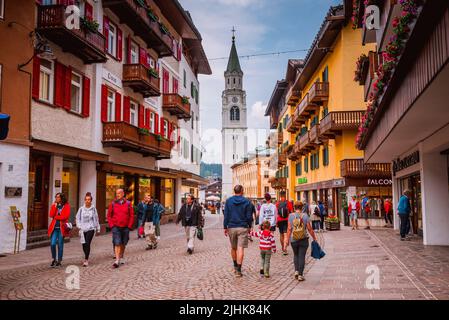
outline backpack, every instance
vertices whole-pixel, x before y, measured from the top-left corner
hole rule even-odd
[[[279,215],[280,217],[285,219],[288,218],[289,213],[288,210],[288,205],[287,201],[284,201],[279,203],[279,211],[278,209]]]
[[[297,217],[299,216],[295,214],[295,217],[292,223],[292,229],[293,227],[292,236],[293,241],[296,241],[301,240],[307,238],[306,229],[306,225],[305,225],[303,220],[302,217]]]

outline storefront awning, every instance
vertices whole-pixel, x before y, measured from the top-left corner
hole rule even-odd
[[[111,163],[102,163],[99,170],[114,173],[120,173],[125,174],[138,175],[150,178],[152,177],[167,178],[172,178],[172,179],[176,178],[176,175],[165,171],[156,170],[136,167]]]
[[[33,139],[33,143],[32,150],[48,152],[56,155],[60,155],[66,157],[72,157],[77,159],[93,161],[109,161],[109,155],[82,149],[67,146],[49,142],[35,139]]]
[[[196,187],[202,185],[206,185],[210,182],[208,180],[200,176],[190,172],[182,170],[178,170],[169,168],[161,168],[161,171],[168,172],[172,174],[175,174],[178,178],[182,178],[182,185]]]

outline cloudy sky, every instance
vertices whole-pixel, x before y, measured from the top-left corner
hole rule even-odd
[[[244,73],[244,88],[247,94],[248,122],[248,127],[254,129],[268,129],[269,121],[263,114],[277,80],[284,78],[288,59],[303,58],[310,46],[330,6],[340,4],[340,0],[179,0],[184,8],[189,11],[197,27],[202,35],[204,48],[209,59],[228,57],[231,45],[232,27],[236,28],[236,43],[239,56],[273,52],[278,52],[294,50],[304,50],[294,53],[247,58],[241,58],[240,62]],[[211,60],[210,64],[213,72],[210,76],[200,76],[200,88],[201,122],[205,152],[203,160],[210,163],[221,163],[221,139],[211,139],[210,136],[222,137],[215,131],[221,129],[221,95],[224,88],[224,73],[227,63],[227,58],[220,60]],[[252,147],[262,142],[263,138],[259,138],[258,142],[253,142]]]

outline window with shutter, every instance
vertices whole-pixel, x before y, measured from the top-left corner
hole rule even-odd
[[[106,85],[103,84],[102,86],[101,99],[101,121],[103,122],[107,122],[108,120],[108,91],[109,91]]]
[[[126,96],[124,96],[123,101],[123,121],[131,124],[131,112],[130,110],[131,106],[131,102],[130,97]],[[137,118],[136,115],[135,118]],[[137,125],[137,120],[136,123]]]
[[[123,45],[122,34],[122,30],[119,28],[117,28],[117,54],[116,56],[119,61],[122,61],[123,55]]]
[[[122,121],[122,107],[121,94],[118,92],[116,92],[116,99],[115,103],[116,103],[115,117],[115,121],[120,122]]]
[[[103,34],[105,38],[105,51],[108,52],[109,52],[109,21],[108,17],[104,16],[103,19]]]
[[[55,72],[55,99],[54,99],[56,107],[63,107],[64,105],[64,91],[65,85],[64,87],[65,77],[65,68],[61,63],[57,62],[56,61]]]
[[[107,122],[114,122],[116,117],[115,118],[116,104],[115,99],[116,97],[115,92],[109,89],[107,89]]]
[[[169,78],[170,80],[169,72],[163,68],[162,71],[163,69],[163,92],[164,94],[168,94],[169,92]]]
[[[64,66],[65,71],[64,74],[64,88],[63,97],[64,105],[63,105],[66,110],[71,110],[71,87],[72,71],[71,67],[66,67]]]
[[[150,132],[155,133],[155,116],[154,112],[150,112]]]
[[[55,80],[54,79],[54,62],[47,60],[34,57],[36,65],[33,66],[33,72],[35,72],[33,78],[33,97],[34,97],[49,103],[53,103],[54,89]],[[37,87],[37,92],[35,91]]]
[[[177,94],[178,92],[178,81],[177,79],[173,77],[172,81],[173,85],[173,93]]]
[[[145,118],[144,111],[144,106],[139,104],[138,109],[138,127],[140,128],[144,128],[145,123],[144,123],[145,121],[144,116]]]
[[[93,19],[93,9],[92,5],[87,2],[85,2],[84,5],[85,18],[90,21],[94,20]]]
[[[109,21],[109,23],[108,28],[109,26],[108,33],[108,42],[107,40],[108,45],[107,52],[114,57],[117,57],[117,33],[118,31],[115,25]]]
[[[83,85],[82,102],[83,100],[82,107],[82,115],[85,117],[89,117],[90,113],[90,80],[87,76],[83,77]]]
[[[82,76],[76,72],[72,72],[71,75],[71,79],[70,100],[70,110],[76,113],[81,113],[82,111]]]

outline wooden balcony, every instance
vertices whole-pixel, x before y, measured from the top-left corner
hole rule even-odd
[[[270,178],[269,182],[271,185],[273,189],[286,189],[287,185],[287,178],[283,177],[284,178]]]
[[[148,47],[153,49],[158,53],[159,57],[171,56],[173,53],[173,39],[162,31],[159,22],[155,21],[149,16],[147,10],[137,4],[135,0],[103,0],[102,3],[104,8],[108,8],[117,15],[121,23],[125,24],[131,28],[134,34],[144,40]]]
[[[82,27],[79,29],[68,29],[65,24],[66,20],[69,15],[65,13],[66,5],[38,5],[37,28],[37,32],[46,38],[62,48],[62,51],[69,52],[82,60],[85,64],[98,63],[103,63],[107,61],[105,50],[105,39],[102,33],[89,31]]]
[[[288,151],[287,152],[287,158],[292,161],[295,161],[299,159],[299,156],[298,151],[296,147],[296,144],[292,144],[294,145],[290,145],[290,147]]]
[[[276,108],[273,108],[270,113],[270,129],[276,129],[278,126],[279,118],[277,110],[274,109]]]
[[[150,133],[149,135],[140,134],[138,128],[125,122],[112,122],[103,124],[103,147],[114,147],[119,148],[124,152],[132,151],[143,155],[144,156],[152,156],[158,159],[169,159],[171,151],[171,142],[166,139],[159,140],[156,135]]]
[[[391,179],[392,175],[390,163],[364,163],[364,159],[345,159],[340,162],[341,176],[351,178],[380,178]]]
[[[322,119],[320,123],[320,130],[319,135],[320,139],[334,139],[336,135],[341,135],[343,130],[357,130],[361,122],[361,119],[364,113],[363,111],[343,111],[339,112],[331,112]]]
[[[287,104],[291,106],[294,106],[299,102],[301,93],[300,92],[299,90],[294,90],[291,88],[287,94]]]
[[[278,167],[281,167],[286,165],[287,163],[287,158],[285,153],[282,153],[278,155]]]
[[[315,124],[310,130],[309,133],[310,143],[313,143],[317,145],[322,144],[321,140],[319,139],[320,135],[320,126],[319,124]]]
[[[293,133],[297,131],[299,129],[300,125],[296,122],[294,116],[290,117],[286,125],[286,130],[291,133]]]
[[[310,142],[309,131],[302,136],[300,137],[299,142],[299,146],[302,153],[305,151],[308,151],[310,148]]]
[[[132,88],[136,92],[141,93],[145,97],[156,96],[160,96],[160,79],[155,77],[150,74],[150,70],[141,64],[123,64],[123,85]]]
[[[283,134],[282,130],[280,133],[278,129],[277,136],[279,137],[277,137],[278,139],[277,141],[279,146],[280,145],[283,143]]]
[[[311,87],[308,93],[309,95],[309,103],[318,104],[329,99],[329,83],[327,82],[315,82]]]
[[[174,115],[179,119],[190,119],[191,117],[191,106],[189,102],[185,103],[182,97],[178,94],[175,93],[171,94],[163,94],[163,110],[168,112],[172,115]]]

